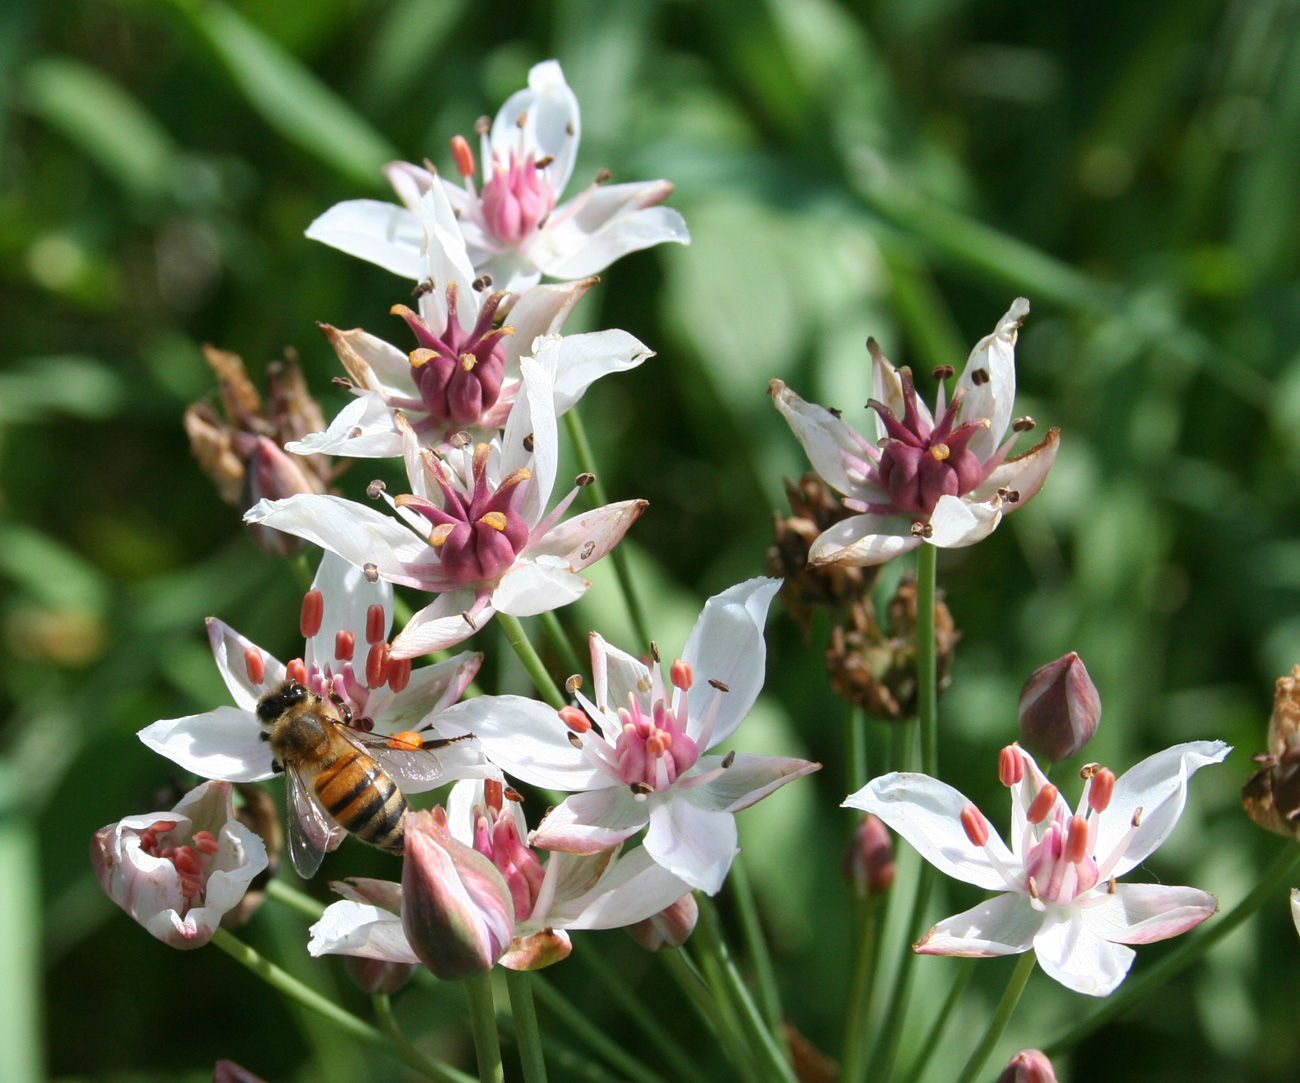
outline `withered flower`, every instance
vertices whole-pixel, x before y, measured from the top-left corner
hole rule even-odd
[[[1274,706],[1268,729],[1267,752],[1254,758],[1263,765],[1247,782],[1242,791],[1243,807],[1254,822],[1265,829],[1284,836],[1300,839],[1300,666],[1294,666],[1290,675],[1276,681]]]

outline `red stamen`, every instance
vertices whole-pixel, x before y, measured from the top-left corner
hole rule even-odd
[[[177,821],[171,821],[159,820],[152,824],[148,830],[153,833],[161,834],[175,829],[177,825]]]
[[[1026,815],[1029,822],[1035,824],[1043,822],[1052,810],[1058,797],[1059,792],[1055,786],[1049,783],[1042,788],[1030,805]]]
[[[368,644],[373,644],[384,641],[386,637],[386,619],[383,606],[377,603],[370,605],[367,612],[366,631],[366,639]]]
[[[300,630],[305,639],[314,637],[320,630],[322,624],[324,603],[321,591],[314,589],[308,591],[304,596],[300,618]]]
[[[201,893],[202,889],[200,881],[193,877],[185,876],[181,876],[180,881],[180,888],[183,896],[187,899],[193,899],[198,897]]]
[[[367,685],[371,688],[377,688],[383,685],[387,679],[389,664],[389,647],[387,643],[381,642],[372,645],[368,654],[366,665],[366,675]]]
[[[501,781],[493,779],[485,779],[484,786],[485,804],[495,810],[501,810],[503,806],[504,787]]]
[[[476,171],[473,152],[468,142],[463,136],[458,134],[451,139],[451,150],[455,166],[459,174],[463,177],[472,177]]]
[[[286,668],[286,675],[288,680],[292,681],[305,686],[308,680],[306,667],[304,662],[300,657],[289,662]]]
[[[390,659],[388,682],[392,691],[399,694],[409,683],[412,670],[412,659]]]
[[[676,659],[672,665],[670,671],[670,679],[673,686],[683,690],[689,690],[693,684],[693,675],[691,666],[680,659]]]
[[[1014,745],[1008,745],[1002,749],[999,755],[999,764],[998,768],[1000,780],[1004,786],[1010,787],[1021,782],[1024,776],[1024,763],[1018,747]]]
[[[244,654],[247,677],[252,685],[261,685],[265,679],[266,671],[264,657],[257,647],[248,647]]]
[[[1068,834],[1064,852],[1065,859],[1072,864],[1080,864],[1088,857],[1088,824],[1085,816],[1075,815],[1069,822]]]
[[[335,658],[340,661],[349,661],[353,658],[355,646],[355,634],[349,630],[341,630],[336,633],[335,648]]]
[[[190,846],[178,847],[172,861],[178,871],[187,876],[197,877],[202,871],[202,862],[198,853]]]
[[[209,856],[216,854],[220,848],[220,843],[212,833],[207,831],[198,831],[193,837],[193,847],[200,853]]]
[[[1104,812],[1109,805],[1113,795],[1116,779],[1112,770],[1103,767],[1097,770],[1092,777],[1088,797],[1088,804],[1094,811],[1099,813]]]
[[[389,737],[388,742],[389,746],[395,749],[411,751],[417,751],[423,748],[423,737],[420,733],[413,731],[402,731]]]
[[[960,817],[963,828],[968,838],[975,846],[982,847],[986,845],[990,836],[989,828],[986,820],[978,809],[971,803],[963,808]]]
[[[559,716],[566,726],[574,733],[581,734],[588,732],[592,729],[592,723],[584,712],[578,708],[571,706],[567,706],[559,710]]]

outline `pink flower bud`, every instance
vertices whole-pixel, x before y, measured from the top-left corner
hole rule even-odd
[[[346,971],[359,988],[371,996],[379,994],[390,995],[401,989],[410,979],[417,968],[413,965],[385,960],[349,955],[344,957],[344,964]]]
[[[1042,1052],[1034,1049],[1026,1049],[1016,1054],[998,1077],[996,1083],[1057,1083],[1057,1079],[1050,1061]]]
[[[1062,760],[1080,751],[1095,733],[1101,714],[1101,705],[1098,693],[1078,655],[1073,652],[1035,671],[1022,689],[1018,712],[1020,739],[1031,752],[1055,762]]]
[[[875,815],[866,815],[856,830],[843,859],[843,871],[857,898],[866,899],[880,895],[889,890],[895,878],[896,869],[891,837],[884,823]]]
[[[513,901],[509,887],[491,860],[453,837],[447,827],[445,811],[438,809],[408,813],[405,823],[405,856],[402,880],[402,925],[412,950],[439,979],[454,980],[489,970],[511,945],[515,922]]]
[[[657,914],[626,927],[628,933],[643,947],[649,951],[680,947],[691,935],[698,919],[698,905],[693,894],[688,893]]]
[[[222,1060],[215,1065],[213,1083],[265,1083],[262,1079],[232,1061]]]

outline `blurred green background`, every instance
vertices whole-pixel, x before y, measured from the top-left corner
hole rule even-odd
[[[101,894],[86,857],[92,831],[129,813],[163,807],[152,795],[181,779],[133,737],[142,724],[226,703],[201,624],[215,613],[284,658],[298,649],[294,576],[253,547],[189,454],[180,419],[184,405],[214,392],[201,342],[242,353],[254,374],[292,345],[330,415],[345,401],[316,319],[407,341],[388,309],[410,285],[302,237],[306,224],[338,199],[386,195],[378,167],[393,156],[450,165],[447,141],[524,84],[531,63],[557,56],[582,105],[584,132],[576,183],[608,166],[617,181],[671,177],[695,243],[626,257],[580,307],[569,329],[626,328],[659,352],[641,369],[597,384],[581,407],[610,496],[651,500],[630,541],[658,641],[676,651],[706,595],[761,571],[783,480],[805,470],[802,454],[765,394],[772,377],[865,423],[868,333],[920,373],[961,359],[1020,293],[1034,304],[1018,348],[1022,412],[1065,431],[1060,458],[1043,494],[979,547],[940,555],[940,581],[963,637],[941,715],[943,774],[1006,823],[994,752],[1014,735],[1016,692],[1032,668],[1076,648],[1102,691],[1103,727],[1085,756],[1121,769],[1173,741],[1218,737],[1238,745],[1227,764],[1201,774],[1179,832],[1134,878],[1200,885],[1233,905],[1280,845],[1239,813],[1237,792],[1263,742],[1273,680],[1300,660],[1300,277],[1300,5],[1293,0],[1032,3],[1027,0],[603,0],[466,4],[460,0],[8,0],[0,6],[0,272],[4,340],[0,392],[0,698],[0,1053],[12,1080],[200,1081],[226,1056],[271,1080],[399,1080],[403,1072],[285,1004],[214,948],[180,954],[149,938]],[[772,621],[769,690],[737,745],[812,755],[827,769],[741,816],[742,840],[794,1027],[835,1056],[849,977],[852,906],[837,869],[849,828],[840,716],[823,674],[824,621],[807,644],[786,616]],[[1056,1063],[1062,1080],[1291,1081],[1300,1070],[1300,948],[1282,894],[1198,968]],[[590,935],[548,977],[671,1079],[582,958],[599,953],[721,1079],[724,1063],[653,959],[617,933]],[[305,958],[305,919],[269,903],[241,935],[310,982],[369,1012],[338,966]],[[420,1046],[469,1065],[460,990],[408,990],[396,999],[400,1019]],[[1094,1005],[1037,975],[993,1063],[1055,1036]],[[982,962],[928,1081],[949,1080],[976,1040],[1012,966]],[[610,570],[597,566],[593,591],[561,618],[578,635],[594,627],[633,649]],[[922,959],[902,1062],[910,1059],[958,966],[954,960]],[[347,843],[325,872],[396,876],[392,860]],[[491,627],[487,687],[528,688]],[[975,902],[974,890],[944,882],[932,902],[936,918]],[[354,497],[386,464],[359,464],[339,484]],[[1168,947],[1142,948],[1138,972]]]

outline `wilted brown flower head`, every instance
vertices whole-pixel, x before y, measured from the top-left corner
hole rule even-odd
[[[1294,666],[1290,675],[1279,678],[1276,683],[1274,706],[1268,729],[1267,753],[1254,758],[1264,766],[1247,780],[1242,792],[1243,807],[1254,822],[1268,830],[1289,837],[1300,839],[1300,666]]]
[[[836,495],[816,473],[808,472],[796,483],[784,482],[792,514],[783,520],[776,512],[773,544],[768,553],[765,569],[767,575],[785,579],[781,597],[786,610],[808,635],[813,609],[817,606],[836,606],[861,600],[874,584],[878,571],[875,567],[830,566],[810,568],[806,565],[809,546],[821,533],[854,513],[843,506]]]
[[[208,400],[190,405],[185,412],[184,423],[194,453],[204,471],[213,480],[222,499],[244,511],[263,498],[278,499],[298,493],[325,493],[335,472],[326,456],[299,456],[286,452],[283,445],[325,428],[323,413],[308,391],[293,351],[287,349],[285,359],[267,365],[268,402],[265,407],[239,356],[205,344],[204,356],[216,376],[222,409],[220,414]],[[252,526],[254,537],[262,548],[275,555],[288,555],[302,544],[283,532]]]
[[[850,606],[848,622],[834,625],[826,660],[833,690],[848,702],[861,706],[869,714],[887,720],[904,720],[916,712],[917,680],[916,620],[917,614],[916,584],[913,576],[904,577],[888,606],[884,628],[877,623],[870,602],[865,599]],[[935,622],[937,670],[940,688],[944,687],[960,632],[956,631],[949,609],[937,598]]]

